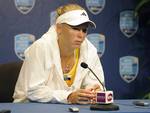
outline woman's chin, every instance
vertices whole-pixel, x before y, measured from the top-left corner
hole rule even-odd
[[[72,48],[77,49],[75,48],[80,48],[81,45],[76,45]]]

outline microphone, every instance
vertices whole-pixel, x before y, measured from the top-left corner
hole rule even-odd
[[[106,91],[105,88],[104,84],[103,84],[97,76],[93,71],[92,69],[88,67],[88,65],[84,62],[82,62],[81,65],[81,67],[86,68],[84,69],[88,68],[93,74],[102,86],[103,87],[103,91]]]
[[[103,91],[97,91],[96,94],[96,104],[91,105],[90,108],[91,110],[95,110],[110,111],[119,110],[119,106],[118,106],[114,104],[113,103],[113,91],[106,91],[104,84],[102,83],[98,77],[94,72],[89,66],[87,66],[89,65],[84,62],[83,62],[79,65],[81,65],[81,67],[85,69],[88,68],[96,78],[102,86],[103,87]]]

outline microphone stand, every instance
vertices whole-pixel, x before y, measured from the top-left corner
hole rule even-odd
[[[110,111],[119,110],[119,106],[112,103],[107,104],[109,103],[105,104],[106,103],[95,103],[97,104],[92,104],[90,107],[91,110],[97,110],[106,111]],[[105,92],[105,95],[107,91],[106,90],[104,85],[96,75],[91,68],[89,68],[87,64],[84,62],[82,62],[81,65],[81,67],[86,68],[84,69],[88,68],[96,78],[102,86],[103,88],[103,92]]]
[[[97,104],[93,104],[90,106],[90,110],[94,110],[107,111],[112,111],[119,110],[119,106],[112,103],[108,104],[101,104],[95,103]],[[106,90],[104,85],[96,75],[91,68],[87,67],[93,74],[97,79],[99,82],[103,87],[103,91],[105,92]]]
[[[96,110],[99,111],[97,110],[102,111],[114,111],[119,110],[119,106],[112,103],[110,104],[93,104],[90,106],[90,110]]]
[[[102,86],[104,91],[106,91],[104,85],[96,75],[91,68],[87,67],[92,73],[96,78]]]
[[[108,104],[101,104],[95,103],[97,104],[93,104],[90,106],[90,110],[95,110],[106,111],[110,111],[119,110],[119,106],[112,103]],[[103,87],[103,91],[105,92],[106,90],[104,85],[96,75],[91,68],[87,67],[93,74],[97,79],[99,82]]]

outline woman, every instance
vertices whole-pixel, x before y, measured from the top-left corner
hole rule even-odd
[[[103,90],[101,85],[95,77],[88,70],[84,69],[80,66],[81,62],[86,62],[94,71],[100,79],[103,84],[104,82],[104,77],[102,67],[97,54],[96,48],[86,39],[87,31],[90,26],[95,27],[95,23],[89,20],[89,18],[86,12],[83,8],[76,4],[68,4],[58,8],[57,11],[58,16],[56,20],[56,24],[50,27],[47,33],[46,33],[39,39],[28,48],[25,52],[25,58],[16,86],[14,94],[14,102],[19,102],[32,101],[41,102],[62,103],[83,104],[87,104],[95,102],[96,97],[95,92],[97,90]]]

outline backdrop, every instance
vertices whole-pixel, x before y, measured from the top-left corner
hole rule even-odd
[[[137,0],[0,0],[0,64],[10,62],[19,61],[23,59],[23,53],[22,51],[26,48],[45,33],[53,22],[55,18],[55,9],[61,5],[68,3],[75,3],[79,4],[84,7],[87,11],[91,19],[97,24],[97,28],[89,30],[89,37],[100,37],[100,43],[98,43],[100,54],[100,58],[103,66],[105,77],[105,82],[107,89],[113,90],[116,99],[137,98],[142,98],[146,93],[150,91],[150,82],[149,78],[150,74],[150,48],[149,44],[150,40],[149,34],[150,30],[149,28],[136,23],[134,19],[135,24],[133,26],[132,17],[130,11],[134,10],[134,9],[137,4]],[[96,46],[97,42],[94,42]],[[120,13],[125,12],[127,13]]]

